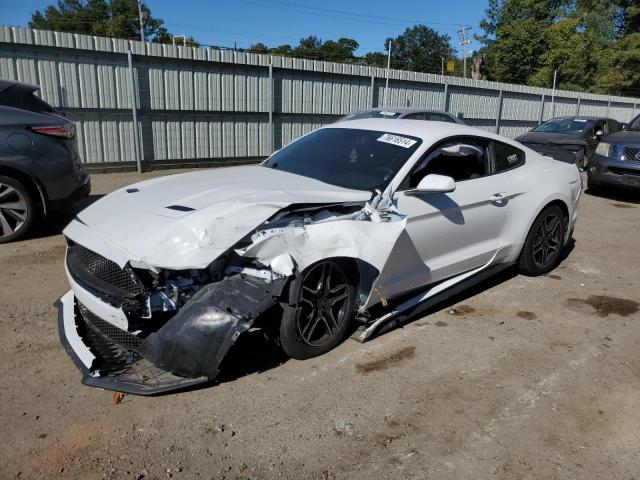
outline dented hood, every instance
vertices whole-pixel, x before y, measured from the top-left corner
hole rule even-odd
[[[96,202],[81,212],[64,233],[73,240],[117,260],[122,264],[129,260],[138,261],[153,267],[174,269],[203,268],[238,241],[281,209],[292,204],[318,204],[370,200],[371,192],[346,189],[301,176],[260,166],[243,166],[199,171],[153,179],[117,190]],[[113,251],[105,252],[109,245],[119,248],[120,255]]]

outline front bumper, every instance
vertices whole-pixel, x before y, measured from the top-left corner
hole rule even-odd
[[[83,316],[74,293],[70,289],[55,305],[58,310],[58,325],[60,340],[65,350],[83,375],[82,383],[89,386],[140,395],[155,395],[188,388],[208,382],[209,378],[205,376],[190,378],[179,376],[157,367],[135,351],[121,346]]]
[[[90,176],[87,175],[82,185],[81,185],[68,196],[65,198],[60,200],[50,201],[47,206],[47,210],[50,212],[57,212],[65,210],[76,205],[90,195],[91,191],[91,181]]]
[[[582,158],[582,152],[574,148],[571,149],[565,148],[561,145],[553,145],[529,143],[523,143],[523,144],[542,155],[553,158],[556,160],[572,164],[579,164]]]
[[[601,155],[595,154],[592,159],[588,171],[588,179],[591,184],[615,186],[634,188],[640,188],[640,162],[622,161],[609,158]]]

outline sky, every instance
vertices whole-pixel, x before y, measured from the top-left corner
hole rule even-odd
[[[164,19],[166,28],[175,35],[192,36],[203,45],[245,48],[254,43],[261,42],[269,46],[284,44],[297,45],[300,38],[313,34],[325,40],[347,37],[357,40],[361,44],[357,54],[362,55],[368,52],[384,50],[385,38],[398,36],[408,27],[421,23],[451,37],[453,45],[459,50],[457,32],[463,26],[471,26],[470,36],[481,31],[478,26],[487,6],[487,0],[348,0],[143,0],[149,7],[153,16]],[[38,9],[42,10],[56,0],[0,0],[0,25],[27,26],[32,13]],[[469,52],[480,46],[473,40]]]

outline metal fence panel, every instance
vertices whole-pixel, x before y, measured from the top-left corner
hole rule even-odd
[[[265,156],[296,138],[353,111],[377,106],[443,109],[462,116],[472,126],[514,138],[552,116],[575,115],[607,116],[627,123],[640,109],[640,99],[547,89],[396,70],[389,71],[389,88],[385,89],[386,70],[380,68],[210,49],[164,45],[92,36],[0,26],[0,77],[39,85],[42,98],[56,107],[64,108],[77,124],[79,150],[85,163],[95,166],[134,161],[134,129],[131,112],[131,85],[127,60],[128,50],[133,54],[134,76],[133,86],[138,110],[137,131],[141,139],[142,157],[146,162],[189,162],[195,160],[253,159]]]

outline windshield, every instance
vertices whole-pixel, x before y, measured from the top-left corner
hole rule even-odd
[[[579,133],[584,132],[587,128],[592,127],[593,123],[592,121],[584,119],[569,119],[559,118],[550,120],[536,127],[533,131],[540,132],[565,133]]]
[[[348,115],[340,119],[339,121],[353,120],[373,118],[382,118],[393,119],[398,118],[401,114],[401,112],[397,112],[390,110],[381,110],[383,111],[375,110],[368,110],[370,111],[355,112]]]
[[[351,189],[372,191],[377,188],[383,190],[402,166],[418,148],[421,143],[420,139],[404,135],[358,129],[328,128],[315,131],[290,144],[274,154],[261,165],[266,167],[280,170],[312,178],[329,184]]]
[[[629,131],[640,131],[640,115],[638,115],[638,116],[631,120],[625,129]]]

